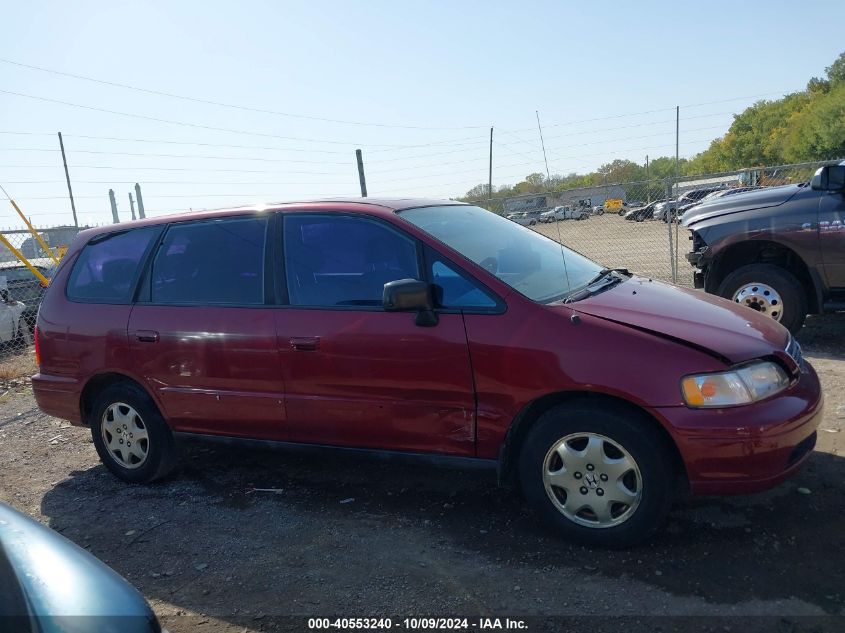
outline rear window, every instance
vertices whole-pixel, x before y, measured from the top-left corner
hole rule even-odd
[[[140,263],[151,242],[159,230],[159,227],[146,227],[96,236],[81,252],[75,263],[67,285],[67,297],[72,300],[85,302],[119,304],[130,303]]]
[[[152,284],[151,302],[161,304],[203,304],[256,305],[264,303],[264,251],[267,216],[175,224],[169,228],[155,257],[151,274]]]

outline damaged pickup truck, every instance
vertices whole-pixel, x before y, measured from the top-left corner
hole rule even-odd
[[[845,309],[845,162],[820,167],[809,183],[766,188],[706,202],[689,210],[683,218],[683,225],[691,231],[692,250],[686,257],[697,270],[694,274],[695,286],[766,314],[795,333],[800,330],[808,313],[816,314]]]

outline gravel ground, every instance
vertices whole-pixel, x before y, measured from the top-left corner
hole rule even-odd
[[[28,385],[0,385],[0,450],[0,499],[31,515],[92,552],[137,586],[172,633],[305,629],[306,620],[280,620],[276,616],[568,616],[555,622],[530,621],[529,630],[630,631],[845,631],[845,443],[842,436],[845,411],[845,316],[810,318],[800,338],[824,385],[827,401],[817,449],[798,476],[772,491],[752,496],[685,500],[677,504],[665,529],[648,544],[626,551],[593,550],[567,543],[541,529],[515,493],[497,488],[492,474],[382,463],[353,457],[315,456],[196,443],[185,444],[183,466],[167,480],[151,486],[128,486],[113,478],[99,463],[88,432],[38,412]]]

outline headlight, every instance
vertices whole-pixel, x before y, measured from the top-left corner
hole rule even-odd
[[[786,388],[789,384],[789,379],[781,367],[772,362],[760,361],[730,371],[688,376],[682,379],[681,388],[685,403],[691,407],[720,407],[747,404],[766,398]]]

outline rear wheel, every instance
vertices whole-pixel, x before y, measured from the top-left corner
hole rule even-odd
[[[794,334],[798,333],[803,325],[807,311],[807,302],[805,293],[798,279],[787,270],[771,264],[751,264],[739,268],[727,276],[719,286],[718,295],[762,313],[779,322]]]
[[[119,383],[106,388],[96,400],[92,409],[90,423],[93,441],[102,462],[115,476],[129,483],[148,483],[165,476],[173,470],[177,461],[177,451],[172,433],[152,400],[141,388],[132,383]]]
[[[622,409],[579,405],[560,405],[542,415],[531,430],[520,452],[518,469],[523,492],[530,505],[545,523],[568,538],[593,545],[624,547],[643,541],[659,528],[670,508],[675,478],[672,455],[664,439],[648,420]]]

